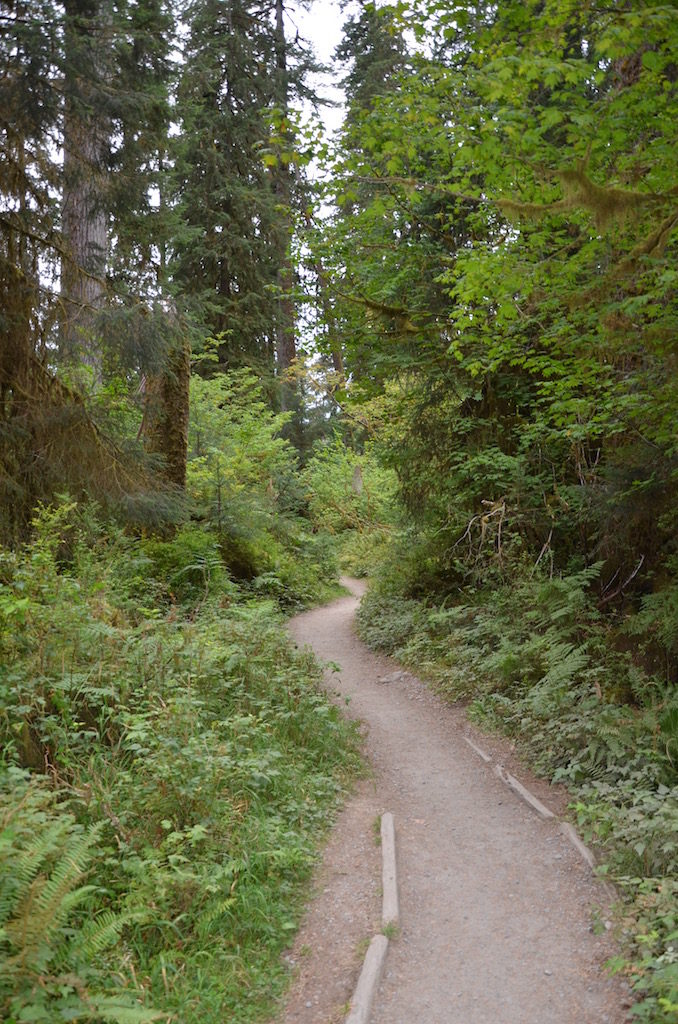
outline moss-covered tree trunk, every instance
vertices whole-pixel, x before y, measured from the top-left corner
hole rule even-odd
[[[174,342],[169,351],[163,371],[147,379],[146,386],[143,432],[147,451],[162,458],[162,474],[167,482],[181,489],[185,488],[187,457],[189,408],[190,360],[191,353],[189,339],[182,334]]]

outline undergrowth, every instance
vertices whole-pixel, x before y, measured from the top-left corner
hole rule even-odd
[[[152,559],[156,576],[171,599],[182,601],[187,587],[195,588],[188,598],[198,599],[203,579],[215,569],[225,569],[242,591],[257,597],[269,597],[289,611],[333,597],[338,569],[335,544],[326,531],[312,530],[308,496],[302,482],[297,451],[281,436],[291,414],[272,412],[265,400],[261,383],[248,369],[208,378],[192,377],[187,476],[187,490],[197,523],[183,530],[181,549],[193,546],[196,555],[189,570],[176,566],[177,543],[168,546],[159,538],[144,544],[144,554]]]
[[[472,720],[512,735],[535,769],[550,779],[566,783],[573,796],[572,811],[585,838],[598,846],[607,861],[602,869],[615,879],[623,895],[622,932],[628,955],[615,960],[610,966],[625,973],[636,991],[635,1019],[654,1024],[675,1020],[678,1007],[678,703],[672,683],[647,673],[624,647],[624,637],[638,633],[637,617],[614,623],[598,612],[590,590],[599,570],[596,566],[558,579],[518,570],[512,582],[486,589],[469,589],[462,603],[447,606],[405,596],[387,566],[383,580],[368,592],[359,611],[359,633],[373,647],[388,652],[430,679],[438,691],[448,699],[469,701]],[[651,604],[639,613],[646,618],[654,612]]]
[[[307,495],[309,514],[318,538],[335,553],[339,567],[349,575],[360,577],[372,575],[383,560],[388,549],[390,538],[400,512],[395,495],[396,481],[395,474],[381,465],[372,446],[368,442],[360,453],[348,448],[338,436],[318,443],[304,470],[302,478]]]
[[[220,554],[220,535],[186,528],[170,540],[138,540],[99,522],[93,512],[66,502],[37,514],[33,541],[21,551],[2,553],[0,577],[0,1017],[9,1023],[67,1020],[133,1022],[157,1019],[184,1024],[255,1021],[270,1013],[287,979],[279,958],[297,924],[301,884],[313,864],[315,844],[359,760],[355,735],[319,689],[319,667],[289,643],[278,603],[258,595],[254,580],[237,587]]]

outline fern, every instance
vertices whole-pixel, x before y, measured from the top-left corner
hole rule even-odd
[[[141,913],[115,913],[110,910],[103,910],[93,920],[86,922],[80,931],[75,941],[75,947],[78,955],[84,959],[89,960],[99,955],[116,944],[125,925],[141,919]]]
[[[68,843],[59,860],[52,870],[49,878],[40,889],[36,902],[34,924],[36,934],[42,932],[47,937],[60,928],[76,906],[80,905],[92,887],[86,886],[75,888],[77,884],[85,875],[92,861],[92,848],[101,830],[100,826],[94,825],[83,835],[70,835]]]
[[[20,892],[26,892],[34,880],[44,862],[54,851],[58,849],[63,831],[63,821],[56,820],[45,828],[43,832],[35,832],[32,842],[24,849],[18,852],[13,865],[13,873]]]
[[[107,966],[96,963],[103,952],[117,945],[123,926],[140,914],[119,915],[108,909],[86,919],[91,897],[98,887],[82,883],[93,867],[101,826],[96,824],[85,831],[72,816],[57,806],[52,796],[39,784],[21,779],[14,792],[7,792],[7,773],[0,774],[0,822],[4,826],[0,836],[0,1015],[3,1019],[115,1021],[121,1024],[137,1024],[156,1019],[158,1014],[140,1005],[137,991],[114,990]]]
[[[543,683],[556,689],[574,684],[589,661],[589,655],[585,646],[572,643],[568,641],[559,640],[554,642],[546,648],[546,654],[548,665],[548,670],[544,676]]]
[[[655,637],[666,651],[675,656],[678,652],[678,585],[673,585],[644,597],[641,603],[641,610],[626,623],[625,630],[629,634],[644,638],[648,636]]]
[[[197,920],[195,925],[197,933],[202,937],[207,937],[212,933],[215,923],[220,920],[231,911],[236,901],[232,895],[211,904],[202,913]]]

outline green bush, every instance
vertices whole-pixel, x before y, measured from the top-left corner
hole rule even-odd
[[[139,553],[142,559],[146,559],[146,586],[153,580],[157,599],[181,604],[194,605],[223,588],[227,578],[222,562],[220,546],[215,536],[194,526],[184,526],[170,540],[148,539],[139,544]]]
[[[281,434],[290,416],[272,413],[264,398],[261,384],[251,372],[244,370],[208,379],[193,378],[187,481],[198,514],[218,540],[218,553],[228,574],[254,594],[275,597],[283,608],[296,608],[317,602],[329,593],[337,575],[337,563],[329,544],[313,533],[307,514],[304,479],[300,476],[297,453]],[[198,570],[206,558],[211,566],[214,554],[197,552],[203,559],[195,559]],[[200,571],[190,574],[193,588],[201,589]],[[200,544],[207,544],[205,531],[193,531]]]
[[[88,545],[79,544],[80,512],[72,502],[37,516],[33,543],[15,554],[3,553],[0,571],[0,734],[2,779],[20,780],[11,795],[0,786],[0,860],[9,866],[25,854],[32,866],[20,888],[0,877],[0,1017],[25,1021],[33,999],[37,1020],[71,1019],[133,1021],[152,1009],[185,1022],[254,1021],[268,1014],[286,979],[280,956],[298,919],[301,884],[314,860],[315,843],[357,762],[355,728],[345,724],[319,688],[320,671],[308,654],[295,652],[287,636],[278,601],[255,599],[228,583],[220,561],[207,572],[204,563],[220,555],[214,536],[187,527],[169,541],[140,541],[88,527]],[[14,919],[27,921],[32,899],[41,909],[24,968],[17,973]],[[63,535],[72,539],[68,561],[58,557]]]

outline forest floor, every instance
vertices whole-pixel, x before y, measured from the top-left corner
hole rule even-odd
[[[364,584],[350,579],[352,595],[295,617],[289,626],[298,645],[310,645],[321,660],[338,664],[341,670],[326,672],[327,685],[351,715],[364,723],[366,751],[373,772],[347,802],[329,840],[315,880],[314,898],[287,959],[295,974],[280,1020],[285,1024],[334,1024],[344,1019],[368,941],[381,927],[381,856],[377,843],[379,814],[392,811],[396,826],[401,932],[390,945],[383,979],[375,1001],[372,1024],[593,1024],[619,1024],[627,1019],[629,1000],[623,981],[607,976],[602,965],[616,950],[605,924],[611,913],[604,889],[552,822],[544,822],[505,786],[463,740],[470,735],[558,814],[565,809],[568,794],[531,776],[502,738],[475,735],[462,707],[445,704],[421,682],[387,658],[373,654],[356,636],[352,621]]]

